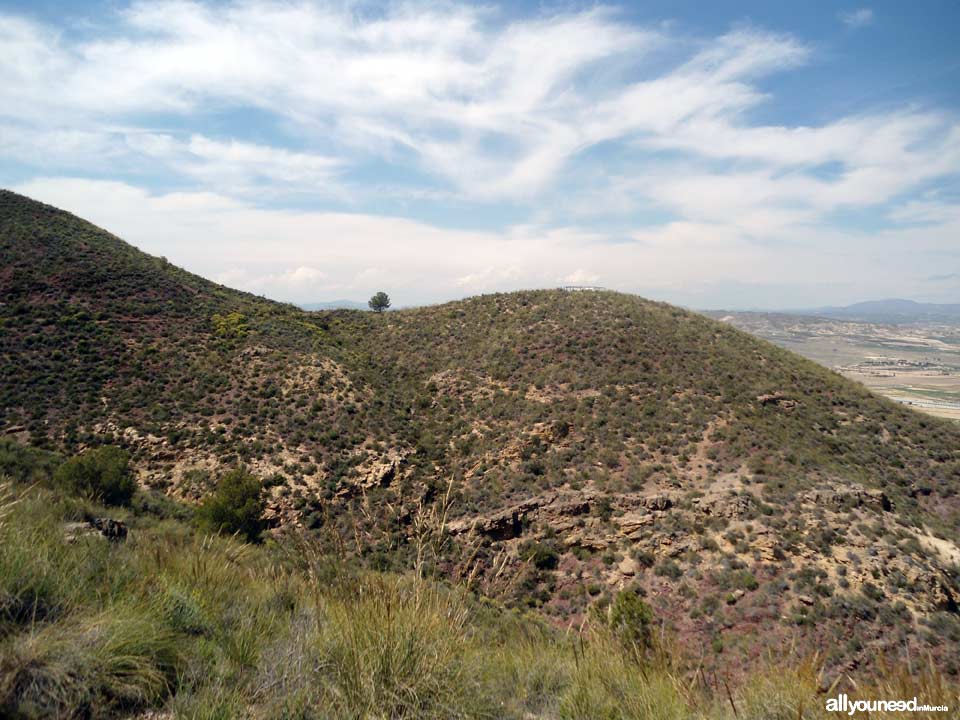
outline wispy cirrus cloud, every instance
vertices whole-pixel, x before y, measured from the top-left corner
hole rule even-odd
[[[504,25],[487,23],[487,10],[451,5],[429,10],[403,5],[368,19],[338,5],[248,2],[215,7],[191,2],[136,3],[123,13],[120,38],[70,43],[52,30],[15,18],[0,19],[0,46],[17,58],[0,94],[0,114],[37,126],[69,113],[75,124],[91,127],[144,114],[190,115],[216,108],[254,107],[282,118],[306,135],[326,135],[342,152],[408,150],[426,170],[480,196],[526,193],[543,185],[571,153],[590,140],[574,130],[573,116],[588,97],[580,95],[575,76],[594,63],[613,58],[638,58],[662,41],[657,34],[614,22],[612,12],[602,9]]]
[[[672,288],[754,282],[758,271],[770,282],[801,284],[823,252],[876,252],[893,258],[905,236],[940,256],[959,215],[955,201],[930,189],[960,174],[960,121],[950,111],[911,103],[830,116],[816,124],[758,119],[779,99],[773,79],[821,60],[815,43],[741,23],[713,36],[688,36],[668,24],[640,26],[609,6],[512,17],[504,8],[451,3],[389,4],[380,8],[332,2],[175,2],[134,2],[89,28],[59,28],[9,13],[0,14],[4,82],[0,84],[0,161],[21,167],[19,186],[81,212],[96,194],[106,192],[127,212],[116,219],[134,242],[156,234],[132,220],[136,202],[167,222],[182,201],[205,211],[192,227],[203,225],[234,265],[219,268],[193,251],[183,255],[206,272],[282,298],[354,290],[376,281],[402,283],[423,300],[458,293],[555,283],[574,278],[627,289]],[[932,253],[874,276],[911,282],[935,271]],[[850,291],[865,284],[845,267],[831,282]],[[259,254],[242,220],[255,217],[267,255]],[[840,18],[853,27],[870,23],[873,12],[863,7]],[[870,233],[843,218],[858,213],[871,217]],[[472,217],[481,230],[463,230],[454,213]],[[456,260],[438,262],[430,253],[454,253]],[[429,284],[417,268],[432,268]],[[308,234],[300,244],[287,231]]]
[[[874,11],[870,8],[863,7],[849,11],[840,13],[839,18],[847,26],[855,29],[864,27],[873,23],[874,19]]]

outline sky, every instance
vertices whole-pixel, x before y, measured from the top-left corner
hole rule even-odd
[[[76,213],[151,253],[220,283],[283,301],[363,300],[382,289],[400,306],[438,302],[480,293],[562,285],[596,285],[698,308],[804,308],[891,297],[937,302],[960,301],[960,2],[696,2],[681,0],[602,5],[573,2],[241,2],[0,0],[0,185]]]

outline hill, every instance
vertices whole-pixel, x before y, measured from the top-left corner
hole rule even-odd
[[[534,616],[508,611],[459,587],[429,580],[420,573],[399,574],[365,571],[328,552],[309,535],[288,526],[265,544],[245,545],[233,538],[201,535],[185,522],[189,510],[140,489],[131,508],[106,507],[64,491],[49,473],[63,458],[0,440],[0,472],[13,480],[0,482],[0,716],[7,718],[371,718],[518,720],[538,718],[637,720],[768,720],[779,717],[812,720],[836,716],[825,711],[818,659],[783,658],[738,683],[725,671],[709,673],[677,664],[670,640],[656,633],[649,610],[630,589],[617,592],[608,612],[593,613],[577,634],[551,628]],[[918,659],[869,682],[837,678],[829,695],[848,694],[852,700],[911,696],[954,708],[960,697],[956,683]],[[106,539],[96,524],[107,512],[124,534]],[[880,720],[899,714],[870,712]]]
[[[868,387],[875,392],[930,414],[960,421],[960,324],[916,321],[898,324],[885,324],[775,313],[714,311],[706,314],[814,360]]]
[[[225,469],[242,462],[264,480],[273,526],[310,529],[319,547],[350,556],[375,569],[426,568],[509,605],[527,607],[559,626],[578,626],[590,607],[608,607],[619,588],[630,588],[645,597],[680,651],[710,666],[751,667],[790,641],[798,653],[826,650],[830,670],[872,669],[882,655],[923,657],[954,673],[960,664],[960,624],[957,614],[960,508],[960,427],[900,407],[807,360],[703,316],[624,294],[538,291],[491,295],[430,307],[379,314],[345,310],[312,313],[223,288],[137,251],[117,238],[68,214],[7,192],[0,195],[0,327],[0,428],[22,441],[68,453],[99,443],[117,443],[132,451],[141,485],[191,503],[207,494]]]

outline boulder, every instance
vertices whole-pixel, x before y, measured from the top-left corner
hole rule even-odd
[[[756,399],[761,406],[773,406],[788,410],[800,405],[797,401],[787,396],[781,390],[773,393],[759,395]]]
[[[108,540],[112,542],[122,542],[126,540],[128,533],[126,525],[121,521],[109,518],[93,518],[86,521],[68,523],[64,525],[64,535],[67,542],[72,543],[83,537],[96,537]]]

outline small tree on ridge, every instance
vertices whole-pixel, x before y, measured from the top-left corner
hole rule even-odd
[[[384,291],[380,291],[373,295],[368,302],[369,308],[375,312],[379,313],[389,308],[391,303],[388,295]]]

